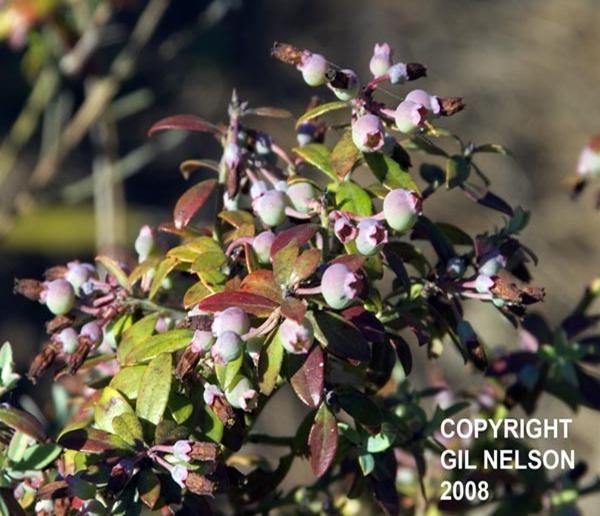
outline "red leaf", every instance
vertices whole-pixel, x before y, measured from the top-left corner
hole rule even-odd
[[[203,132],[214,133],[219,132],[219,128],[213,124],[191,114],[181,114],[167,117],[155,122],[148,131],[148,136],[152,136],[156,132],[164,130],[184,130],[196,132]]]
[[[14,430],[22,432],[37,440],[39,442],[43,442],[46,440],[46,436],[42,426],[36,418],[27,412],[11,407],[2,407],[0,410],[0,421]]]
[[[294,374],[289,380],[295,392],[302,402],[312,408],[317,408],[322,400],[324,384],[324,355],[320,346],[316,344],[308,354],[304,363]]]
[[[301,246],[308,242],[315,234],[318,228],[316,224],[307,223],[298,225],[286,230],[281,231],[276,237],[271,246],[271,257],[274,257],[276,253],[294,239],[296,240],[298,246]]]
[[[214,179],[207,179],[196,184],[186,191],[179,199],[176,204],[174,211],[174,224],[177,229],[183,229],[204,204],[214,190],[218,182]]]
[[[308,439],[310,454],[309,460],[312,471],[318,478],[325,474],[331,465],[335,456],[337,450],[338,438],[337,422],[335,417],[323,402],[315,415],[315,419],[310,431]]]
[[[230,307],[238,307],[258,317],[267,317],[280,305],[267,297],[244,291],[227,291],[214,294],[205,298],[198,305],[198,309],[210,312],[218,312]]]

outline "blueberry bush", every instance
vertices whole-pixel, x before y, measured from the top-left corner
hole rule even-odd
[[[462,98],[434,94],[408,85],[427,74],[425,65],[394,61],[389,44],[376,44],[366,79],[316,53],[277,42],[271,52],[278,62],[297,68],[306,84],[329,94],[331,100],[310,99],[307,110],[294,122],[298,146],[285,150],[270,135],[251,126],[254,117],[288,118],[289,112],[273,107],[251,107],[233,92],[226,123],[212,123],[192,114],[176,115],[158,121],[148,131],[187,130],[215,138],[222,148],[220,159],[186,159],[179,168],[192,184],[174,206],[172,219],[156,227],[142,226],[129,262],[98,255],[95,265],[74,261],[48,269],[43,279],[16,279],[14,291],[48,307],[47,342],[31,363],[27,377],[33,382],[50,373],[57,383],[76,378],[45,423],[33,414],[6,402],[0,409],[2,509],[11,514],[138,514],[150,510],[166,514],[367,514],[378,510],[388,514],[463,513],[486,505],[497,514],[575,514],[579,497],[599,490],[599,482],[584,482],[585,463],[568,472],[479,470],[476,475],[490,483],[489,500],[440,502],[440,482],[447,477],[465,478],[464,471],[446,472],[440,466],[440,453],[447,448],[470,448],[476,458],[483,447],[505,447],[509,443],[484,439],[456,443],[439,434],[441,420],[457,415],[503,419],[519,408],[532,415],[542,396],[556,396],[575,412],[581,405],[600,410],[600,381],[592,369],[600,360],[600,335],[592,332],[600,317],[590,309],[600,290],[600,279],[589,283],[579,303],[555,329],[530,308],[544,298],[544,289],[531,285],[530,266],[537,258],[518,238],[530,215],[491,192],[489,180],[477,163],[480,153],[508,154],[501,145],[466,142],[446,128],[465,105]],[[498,212],[498,226],[477,236],[428,216],[427,200],[455,188],[473,202],[473,211],[490,209]],[[471,389],[457,391],[451,385],[416,388],[411,378],[413,355],[421,349],[431,361],[445,353],[458,353],[473,380]],[[275,393],[287,384],[306,408],[306,417],[293,436],[258,433],[253,426]],[[486,303],[518,329],[519,342],[507,351],[486,349],[464,314],[464,303]],[[8,342],[0,351],[0,392],[6,400],[19,380]],[[309,461],[313,479],[295,487],[281,487],[294,462]],[[276,464],[241,448],[250,443],[284,450]],[[585,158],[582,167],[598,167],[598,154]],[[192,180],[201,169],[205,180]]]

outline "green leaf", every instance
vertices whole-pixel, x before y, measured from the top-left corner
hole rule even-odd
[[[122,439],[130,445],[135,446],[144,441],[143,436],[143,431],[141,423],[137,416],[133,413],[124,413],[116,417],[112,420],[112,424],[115,434],[119,435]]]
[[[53,462],[60,454],[63,448],[53,443],[31,445],[26,449],[20,461],[11,465],[11,468],[19,471],[38,470],[42,470]]]
[[[148,365],[135,365],[137,366],[124,367],[114,376],[110,382],[109,386],[123,393],[128,399],[133,400],[137,398],[138,393],[142,378],[147,366]]]
[[[375,176],[383,185],[389,189],[394,189],[401,188],[417,192],[421,191],[409,172],[405,170],[395,161],[391,158],[381,153],[366,153],[364,156],[365,160]]]
[[[375,461],[373,455],[369,453],[359,455],[358,459],[363,475],[366,476],[373,472],[375,468]]]
[[[176,258],[172,257],[168,257],[160,262],[152,279],[149,295],[150,300],[154,298],[158,292],[162,285],[163,280],[167,277],[170,272],[177,266],[178,262]]]
[[[199,281],[191,286],[185,293],[183,299],[183,306],[187,309],[197,304],[206,297],[212,293],[201,281]]]
[[[13,388],[21,376],[14,372],[14,365],[12,349],[9,342],[5,342],[0,349],[0,395],[1,395]]]
[[[141,344],[154,333],[155,328],[159,315],[158,313],[152,313],[139,320],[124,333],[117,349],[117,359],[122,363],[127,355],[135,348]]]
[[[266,396],[270,396],[274,389],[281,369],[284,354],[284,350],[279,329],[278,329],[270,340],[267,345],[262,351],[260,355],[258,368],[259,370],[259,391]]]
[[[130,288],[128,277],[118,263],[113,259],[107,256],[98,256],[95,260],[100,264],[117,280],[118,284],[127,290],[131,289]]]
[[[335,196],[338,209],[352,213],[361,216],[370,216],[372,213],[372,202],[370,196],[362,187],[351,181],[344,181],[337,186]]]
[[[511,155],[510,150],[503,146],[498,144],[483,144],[475,147],[472,152],[473,154],[478,153],[492,153],[506,155]]]
[[[296,129],[303,123],[307,121],[318,117],[326,113],[334,110],[338,110],[349,106],[348,102],[344,101],[335,101],[327,103],[321,104],[309,110],[299,117],[296,123]]]
[[[132,408],[122,394],[115,389],[109,386],[104,388],[100,397],[95,406],[94,413],[94,418],[96,426],[101,430],[113,433],[112,419],[125,413],[134,413]]]
[[[141,500],[149,509],[153,509],[158,501],[161,493],[161,484],[159,479],[155,473],[149,468],[145,468],[140,471],[137,483],[137,487]]]
[[[295,240],[293,240],[275,254],[272,259],[273,265],[273,273],[276,281],[280,286],[284,287],[288,285],[294,267],[294,263],[299,253],[299,248]]]
[[[462,185],[468,178],[470,174],[470,169],[471,167],[470,160],[460,155],[453,155],[446,161],[446,188],[449,189]]]
[[[244,354],[242,353],[239,357],[232,361],[224,365],[220,364],[215,364],[215,370],[219,384],[223,390],[227,389],[234,380],[241,367],[243,363]]]
[[[175,393],[171,393],[171,395],[168,406],[170,411],[173,418],[177,424],[182,424],[186,421],[192,416],[194,409],[192,402],[188,397]]]
[[[127,356],[125,362],[127,364],[132,364],[152,359],[162,353],[171,353],[179,350],[185,347],[191,342],[193,335],[193,331],[188,329],[176,329],[164,333],[158,334],[148,338],[144,342],[133,349]]]
[[[362,155],[361,153],[352,140],[352,132],[348,130],[342,134],[342,136],[333,149],[331,156],[331,162],[334,170],[338,178],[342,180],[352,171],[355,165]]]
[[[320,170],[335,182],[337,183],[338,179],[333,168],[331,160],[331,153],[327,146],[323,144],[311,143],[302,147],[297,147],[292,150],[305,161]]]
[[[136,413],[141,420],[157,425],[161,420],[167,405],[170,393],[172,377],[172,358],[170,354],[166,353],[162,353],[155,357],[150,363],[143,376],[141,385],[136,405]]]
[[[227,259],[224,252],[220,249],[216,250],[208,251],[198,255],[191,267],[191,272],[202,273],[212,271],[220,268],[226,263]]]

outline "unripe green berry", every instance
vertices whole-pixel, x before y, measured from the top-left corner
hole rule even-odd
[[[347,307],[358,296],[360,289],[360,281],[357,275],[351,271],[347,265],[340,263],[336,263],[329,266],[324,272],[321,283],[322,295],[329,306],[335,309],[342,309]]]
[[[213,334],[218,337],[226,332],[232,332],[240,336],[248,332],[250,325],[248,317],[245,311],[237,307],[230,307],[215,314],[211,328]]]
[[[329,68],[328,62],[322,55],[314,53],[307,53],[303,58],[301,63],[298,67],[302,73],[304,81],[310,86],[316,87],[317,86],[324,85],[327,81],[327,72]]]
[[[260,233],[255,237],[252,242],[252,246],[260,264],[266,264],[270,263],[270,257],[271,247],[275,239],[275,235],[272,231],[268,230]]]
[[[386,196],[383,203],[383,208],[384,216],[388,225],[397,231],[401,232],[405,232],[412,228],[416,222],[421,211],[421,198],[414,192],[403,189],[396,189],[389,192]]]
[[[239,335],[232,331],[225,331],[217,338],[214,344],[211,348],[211,355],[216,364],[226,364],[236,359],[241,355],[243,343]]]
[[[155,242],[153,232],[150,226],[146,225],[141,228],[139,233],[135,241],[134,247],[141,263],[146,260],[155,248]]]
[[[58,315],[62,315],[68,313],[73,308],[75,300],[75,293],[71,284],[67,281],[63,279],[57,279],[46,284],[45,290],[42,294],[42,300],[53,314]]]
[[[287,195],[291,202],[293,207],[298,211],[302,213],[306,213],[310,211],[310,204],[318,195],[316,190],[312,184],[304,181],[302,182],[298,182],[288,186],[287,191]]]
[[[248,412],[254,409],[256,406],[258,394],[246,376],[239,375],[234,384],[230,388],[225,391],[225,396],[230,405]]]
[[[288,196],[283,192],[275,190],[271,190],[254,200],[252,205],[255,212],[261,220],[266,226],[276,226],[283,223],[286,219],[285,209],[288,205]]]
[[[358,252],[363,255],[368,256],[375,254],[385,242],[387,242],[388,237],[386,228],[383,225],[376,221],[371,219],[367,219],[360,222],[357,227],[358,233],[355,241]]]
[[[311,323],[306,318],[301,324],[291,319],[285,319],[281,324],[279,328],[279,333],[283,347],[290,353],[296,354],[300,354],[308,352],[314,340],[314,332]]]

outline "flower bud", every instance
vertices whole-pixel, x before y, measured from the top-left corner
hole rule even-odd
[[[366,114],[356,119],[352,124],[352,138],[354,143],[359,150],[363,152],[373,152],[383,148],[385,135],[383,124],[378,116],[371,114]]]
[[[264,264],[270,263],[270,257],[271,247],[275,239],[275,235],[272,231],[268,230],[260,233],[255,237],[252,242],[252,246],[259,262],[259,263]]]
[[[427,109],[422,105],[409,100],[403,100],[397,107],[395,111],[391,113],[395,121],[396,128],[401,132],[409,134],[415,132],[426,120]]]
[[[210,331],[196,330],[194,333],[190,346],[193,352],[197,353],[204,354],[209,351],[215,340],[214,336]]]
[[[64,353],[70,354],[74,352],[78,344],[78,334],[73,328],[69,327],[64,329],[59,333],[57,334],[56,338],[62,345],[62,349]]]
[[[314,332],[311,323],[306,319],[300,324],[292,319],[286,318],[281,324],[279,328],[279,333],[283,347],[290,353],[296,354],[300,354],[308,352],[314,340]]]
[[[287,195],[291,202],[294,209],[302,213],[308,213],[311,207],[311,203],[318,195],[314,187],[311,183],[303,181],[292,184],[287,187]]]
[[[350,219],[344,216],[341,216],[335,221],[334,226],[334,232],[339,241],[343,244],[346,244],[352,241],[356,238],[358,231]]]
[[[339,100],[346,101],[354,99],[358,93],[360,85],[358,77],[353,70],[346,69],[338,71],[333,79],[329,83],[333,92]]]
[[[61,315],[67,313],[73,308],[75,300],[75,293],[71,284],[67,281],[63,279],[58,279],[53,281],[46,283],[43,291],[42,291],[40,299],[42,303],[45,303],[49,310],[56,315]]]
[[[434,96],[430,94],[424,90],[420,89],[415,89],[408,93],[405,98],[405,101],[411,101],[415,103],[419,104],[425,107],[427,111],[436,116],[440,114],[441,110],[441,106],[438,97]]]
[[[240,336],[248,332],[250,324],[247,314],[240,308],[236,307],[230,307],[222,311],[215,313],[211,329],[213,334],[218,337],[225,332],[233,332]]]
[[[369,63],[370,70],[375,78],[385,75],[392,64],[392,49],[388,43],[376,43],[374,47],[374,51]]]
[[[80,337],[84,337],[90,340],[93,346],[97,344],[101,341],[103,334],[102,330],[99,324],[95,321],[91,321],[82,326],[80,333]]]
[[[407,66],[405,63],[396,63],[388,69],[387,73],[389,80],[391,84],[402,84],[410,78]]]
[[[75,261],[67,263],[67,270],[64,278],[70,283],[77,294],[79,293],[81,288],[95,272],[95,268],[90,264]]]
[[[254,200],[252,204],[254,210],[257,215],[266,226],[276,226],[283,223],[286,219],[285,209],[288,204],[288,198],[285,193],[275,190],[270,190]]]
[[[239,375],[235,384],[224,392],[227,400],[234,408],[238,408],[248,412],[254,409],[256,406],[258,394],[256,390],[252,386],[249,380],[245,376]]]
[[[389,192],[386,196],[383,203],[383,210],[386,221],[388,225],[397,231],[401,232],[405,232],[412,228],[416,222],[421,211],[421,198],[414,192],[403,189],[396,189]]]
[[[357,227],[358,233],[355,242],[359,253],[366,256],[375,254],[388,239],[388,234],[386,228],[381,224],[375,220],[371,219],[365,219],[360,222]]]
[[[177,440],[173,445],[172,449],[172,453],[177,460],[183,462],[189,462],[190,459],[189,454],[191,452],[192,448],[190,444],[187,440]]]
[[[358,296],[360,288],[360,280],[358,276],[350,270],[348,266],[342,263],[334,263],[327,268],[323,275],[321,283],[323,297],[329,306],[335,309],[342,309],[348,306]]]
[[[135,241],[134,246],[135,250],[138,255],[140,263],[146,260],[155,248],[155,242],[153,232],[150,226],[144,225],[140,230],[138,235]]]
[[[600,176],[600,135],[592,138],[581,152],[579,158],[577,166],[577,174],[583,176],[596,177]]]
[[[211,355],[216,363],[223,365],[228,363],[238,358],[242,352],[242,341],[239,335],[232,331],[225,331],[217,338],[214,344],[211,348]]]
[[[306,52],[302,55],[302,60],[298,68],[301,72],[304,80],[308,85],[313,87],[323,85],[327,82],[327,72],[329,68],[329,65],[325,57],[319,54]]]

